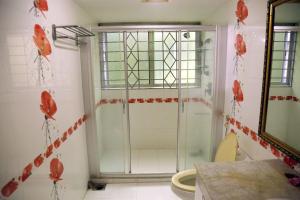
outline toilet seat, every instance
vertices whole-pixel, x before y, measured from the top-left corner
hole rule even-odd
[[[181,182],[183,178],[188,179],[190,177],[196,177],[196,169],[190,169],[188,170],[182,171],[176,174],[172,177],[172,182],[173,186],[174,186],[182,190],[189,192],[195,192],[195,186],[186,185],[181,183]]]
[[[221,142],[218,147],[215,157],[215,162],[226,161],[235,161],[236,159],[238,143],[237,137],[235,133],[232,132],[226,135],[226,136]]]

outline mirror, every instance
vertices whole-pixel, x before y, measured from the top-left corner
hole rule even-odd
[[[268,8],[267,33],[266,41],[265,62],[263,89],[262,102],[259,132],[260,136],[296,160],[300,162],[300,11],[300,0],[270,0]]]

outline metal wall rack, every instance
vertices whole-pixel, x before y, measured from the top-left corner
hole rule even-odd
[[[88,37],[95,36],[94,34],[85,28],[77,25],[68,25],[56,26],[54,23],[52,26],[52,37],[55,42],[58,39],[67,39],[74,40],[76,44],[76,46],[79,46],[80,42],[80,38],[84,37]]]

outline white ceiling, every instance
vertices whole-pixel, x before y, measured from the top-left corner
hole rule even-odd
[[[209,17],[211,13],[220,7],[225,5],[229,0],[172,0],[168,3],[142,3],[142,0],[73,0],[78,3],[78,5],[84,9],[94,17],[97,21],[102,23],[107,22],[189,22],[202,21]]]

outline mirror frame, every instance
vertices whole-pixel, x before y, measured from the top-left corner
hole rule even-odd
[[[274,19],[275,7],[287,2],[291,1],[293,0],[269,0],[268,3],[267,21],[266,28],[265,50],[264,65],[263,77],[262,92],[261,101],[260,116],[258,134],[261,138],[265,140],[270,144],[296,161],[300,162],[300,151],[299,151],[280,140],[268,133],[266,131],[267,112],[268,108],[269,92],[270,85],[272,53],[273,49],[272,47],[273,39],[273,31]]]

